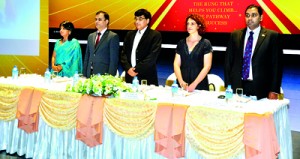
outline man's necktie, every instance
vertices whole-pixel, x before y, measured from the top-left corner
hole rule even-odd
[[[243,80],[247,80],[249,76],[250,67],[250,63],[252,51],[253,41],[253,34],[255,34],[251,31],[247,41],[245,50],[244,54],[243,63],[242,74],[242,78]]]
[[[101,33],[99,33],[101,32],[97,33],[97,39],[96,37],[95,47],[96,47],[100,40]]]

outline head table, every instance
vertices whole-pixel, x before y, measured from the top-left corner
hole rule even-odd
[[[8,153],[17,153],[28,158],[68,158],[81,159],[85,158],[102,159],[136,159],[184,158],[191,159],[220,158],[247,158],[251,159],[272,158],[293,159],[291,133],[288,117],[289,99],[277,100],[270,100],[266,99],[256,100],[248,98],[235,96],[230,100],[221,99],[217,98],[225,92],[194,91],[190,93],[180,90],[178,94],[172,95],[170,87],[140,86],[140,93],[122,93],[116,98],[85,95],[65,91],[67,84],[72,84],[72,79],[66,78],[56,78],[48,82],[38,75],[22,75],[16,81],[9,78],[0,77],[0,150],[4,150]]]

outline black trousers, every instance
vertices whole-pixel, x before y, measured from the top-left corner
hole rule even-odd
[[[253,81],[244,80],[242,81],[243,89],[243,94],[249,96],[256,96],[255,89],[254,88]]]

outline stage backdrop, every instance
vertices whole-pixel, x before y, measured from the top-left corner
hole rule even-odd
[[[13,66],[17,65],[20,70],[21,67],[25,68],[28,73],[34,73],[43,74],[48,66],[48,24],[48,0],[42,0],[38,3],[38,1],[34,0],[27,0],[23,2],[16,0],[0,0],[0,45],[0,64],[0,76],[11,76]],[[41,14],[34,14],[36,10]],[[9,43],[5,43],[6,41],[10,41]],[[39,4],[38,6],[35,4]]]
[[[300,34],[300,17],[298,13],[300,1],[288,0],[278,0],[274,1],[266,0],[234,0],[230,1],[210,0],[131,0],[119,0],[115,1],[105,0],[71,0],[67,1],[55,0],[40,0],[40,20],[39,24],[34,25],[37,17],[28,15],[34,7],[20,5],[19,0],[0,0],[0,24],[12,21],[15,16],[24,16],[23,22],[29,23],[33,27],[24,28],[24,23],[19,24],[10,32],[6,32],[9,38],[27,33],[31,29],[39,29],[39,47],[37,54],[32,51],[23,49],[22,55],[12,54],[12,51],[0,52],[0,76],[11,76],[12,67],[16,64],[19,68],[24,67],[28,73],[34,73],[43,74],[48,65],[49,47],[48,40],[49,36],[48,31],[49,28],[57,28],[60,22],[64,20],[68,20],[74,23],[76,28],[89,29],[94,29],[94,18],[97,11],[102,10],[106,11],[110,14],[111,18],[110,28],[117,30],[129,30],[134,29],[134,19],[133,15],[135,11],[141,8],[146,8],[152,13],[153,17],[151,28],[163,31],[168,31],[185,32],[185,17],[191,13],[197,13],[203,15],[208,24],[208,32],[222,33],[223,32],[228,33],[236,29],[244,27],[244,11],[247,5],[253,3],[261,5],[265,11],[263,25],[264,26],[285,34]],[[16,14],[20,9],[11,12],[7,15],[7,11],[12,11],[11,8],[5,8],[8,3],[16,2],[14,4],[21,7],[21,14]],[[15,50],[16,46],[9,46],[11,48]],[[1,48],[6,47],[6,45],[0,45]],[[27,48],[33,47],[30,44]],[[22,10],[27,8],[27,12]]]
[[[94,23],[95,13],[100,10],[108,12],[111,18],[110,28],[118,30],[129,30],[134,29],[134,12],[141,8],[145,8],[151,12],[153,16],[152,24],[151,27],[160,31],[185,31],[185,17],[191,13],[197,13],[201,15],[206,19],[208,26],[208,32],[223,32],[228,33],[246,26],[245,25],[244,12],[246,7],[250,4],[259,4],[264,10],[263,26],[277,31],[284,34],[300,34],[300,17],[298,13],[300,1],[288,0],[278,0],[274,1],[268,0],[233,0],[229,1],[219,0],[142,0],[119,0],[115,1],[103,0],[74,0],[66,2],[59,0],[51,0],[49,7],[49,23],[50,28],[57,28],[60,22],[67,20],[74,22],[76,28],[86,28],[90,29],[94,28]]]

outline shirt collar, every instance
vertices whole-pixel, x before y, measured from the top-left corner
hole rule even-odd
[[[104,29],[100,32],[102,37],[103,33],[104,34],[107,29],[106,27],[105,29]],[[98,29],[97,31],[97,35],[99,33]]]
[[[259,27],[255,28],[257,29],[251,30],[247,27],[247,34],[250,34],[250,31],[253,31],[254,35],[258,35],[261,29],[261,28],[260,24]]]
[[[148,27],[148,26],[144,28],[144,29],[136,31],[139,33],[139,32],[143,35],[146,30]]]

